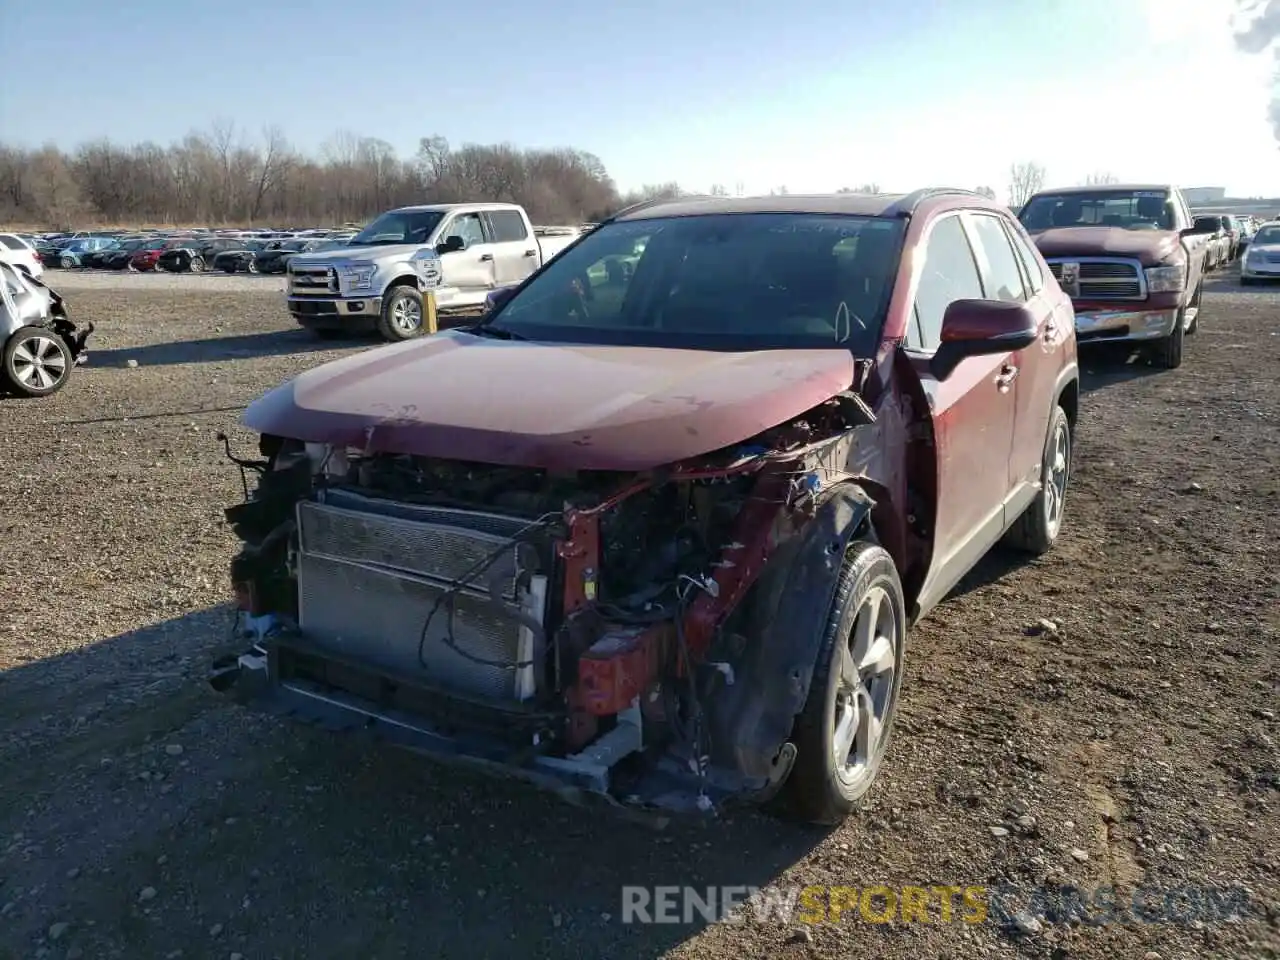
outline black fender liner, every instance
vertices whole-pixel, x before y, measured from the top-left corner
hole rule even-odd
[[[785,750],[796,718],[804,706],[815,669],[815,662],[847,547],[857,537],[871,532],[871,512],[875,504],[866,491],[855,483],[842,483],[823,495],[812,519],[774,554],[748,599],[745,648],[733,660],[733,681],[720,687],[707,706],[713,746],[713,764],[731,769],[761,789],[778,786],[788,772],[795,752]]]

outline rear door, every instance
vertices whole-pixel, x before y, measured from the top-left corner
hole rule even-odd
[[[491,236],[494,261],[495,284],[500,285],[519,283],[532,274],[539,266],[539,244],[529,229],[525,216],[518,210],[499,209],[490,211],[486,215]]]
[[[921,597],[935,603],[991,547],[1004,531],[1004,503],[1010,487],[1009,461],[1013,443],[1015,412],[1012,371],[1016,358],[1010,353],[965,358],[944,381],[935,379],[927,364],[939,345],[943,316],[949,303],[962,299],[982,299],[985,295],[971,230],[961,213],[945,213],[932,223],[924,242],[924,259],[917,284],[912,322],[905,346],[928,397],[933,418],[938,475],[937,512],[934,535],[934,559]]]
[[[481,214],[477,212],[466,212],[452,215],[438,235],[442,240],[452,236],[460,236],[466,243],[465,249],[441,254],[441,264],[443,286],[471,292],[492,289],[495,284],[495,262],[493,246],[488,235]]]

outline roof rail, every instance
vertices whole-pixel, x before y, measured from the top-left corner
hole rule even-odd
[[[960,196],[974,198],[979,198],[990,201],[990,198],[976,191],[962,188],[936,187],[918,189],[903,196],[884,213],[888,215],[903,217],[909,217],[915,210],[918,205],[926,200],[942,196]]]
[[[659,197],[641,201],[620,210],[596,224],[596,227],[613,221],[656,205],[678,201],[713,199],[712,195],[690,194],[683,194],[677,197]]]

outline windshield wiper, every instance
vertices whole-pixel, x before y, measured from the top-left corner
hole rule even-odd
[[[477,324],[460,328],[464,332],[477,336],[512,341],[528,341],[528,337],[505,328],[498,327],[482,322]]]

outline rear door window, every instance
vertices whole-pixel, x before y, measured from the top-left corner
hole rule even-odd
[[[978,243],[983,255],[983,284],[987,299],[1020,302],[1026,300],[1026,293],[1018,261],[998,216],[977,212],[970,214],[970,222],[973,226]]]

